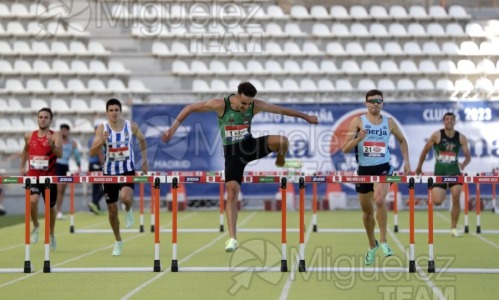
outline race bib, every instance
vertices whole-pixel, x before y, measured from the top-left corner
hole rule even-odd
[[[30,169],[33,170],[48,170],[49,162],[49,157],[47,156],[30,156],[29,163]]]
[[[457,157],[456,153],[452,152],[440,152],[437,158],[437,161],[443,163],[455,163],[457,158]]]
[[[125,161],[130,159],[130,149],[127,147],[122,147],[118,148],[110,148],[109,151],[109,160],[113,162],[121,161]]]
[[[386,149],[386,144],[383,142],[366,141],[363,145],[363,156],[368,157],[385,157]]]
[[[226,140],[231,142],[233,141],[237,141],[242,140],[248,136],[249,134],[249,125],[232,125],[230,126],[225,126],[225,134]]]

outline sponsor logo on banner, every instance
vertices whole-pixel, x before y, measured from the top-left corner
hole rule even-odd
[[[200,182],[200,177],[186,177],[185,180],[185,182]]]
[[[19,183],[18,179],[17,177],[13,177],[11,178],[2,178],[2,183],[6,184]]]
[[[386,182],[401,182],[402,180],[403,179],[399,176],[389,176],[387,177],[386,178]]]
[[[94,182],[115,182],[115,178],[113,177],[93,177],[91,181]]]
[[[312,180],[310,181],[315,182],[326,182],[326,177],[312,177]]]
[[[444,177],[442,178],[443,182],[458,182],[458,178],[456,177]]]
[[[74,181],[73,177],[59,177],[58,180],[58,182],[74,182]]]
[[[274,177],[259,177],[258,182],[263,183],[275,182]]]
[[[362,183],[369,182],[369,181],[368,177],[358,176],[350,176],[352,177],[345,176],[344,178],[343,176],[344,182],[360,182]]]
[[[493,182],[495,183],[499,182],[499,177],[476,177],[478,178],[478,182],[485,182],[489,183]]]
[[[139,177],[133,177],[133,182],[142,183],[149,182],[149,177],[147,176],[141,176]]]

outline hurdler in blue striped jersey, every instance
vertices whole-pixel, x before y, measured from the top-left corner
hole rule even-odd
[[[90,156],[98,155],[99,151],[104,150],[104,156],[103,173],[106,175],[118,175],[137,170],[135,169],[135,157],[133,149],[132,136],[135,136],[139,143],[142,156],[142,163],[141,170],[146,173],[148,171],[148,167],[145,138],[143,134],[136,123],[121,118],[121,108],[117,105],[111,105],[107,108],[108,120],[99,125],[96,130],[96,134],[92,145],[89,152]]]

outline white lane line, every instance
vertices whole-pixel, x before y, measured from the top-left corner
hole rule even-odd
[[[109,246],[106,246],[101,248],[97,250],[93,250],[77,257],[61,262],[52,266],[55,267],[60,266],[70,262],[72,262],[76,260],[93,254],[99,251],[102,251],[108,249],[110,249],[115,246],[113,245]],[[35,272],[16,279],[11,281],[6,282],[2,284],[0,284],[0,288],[19,282],[29,278],[35,275],[44,273],[43,272],[43,268],[40,268],[39,270]],[[181,218],[178,219],[180,220],[184,220],[192,217],[196,215],[198,213],[192,213],[187,215],[186,215]],[[133,236],[123,240],[126,241],[130,241],[136,239],[140,237],[143,237],[143,235],[135,235]],[[163,225],[163,227],[166,227],[171,226],[171,221],[167,224]]]
[[[434,296],[437,296],[439,300],[444,300],[446,299],[442,292],[433,282],[423,270],[420,266],[416,264],[416,269],[420,277],[425,283],[427,286],[431,288],[434,294]],[[395,234],[390,230],[388,230],[388,232],[391,237],[395,242],[400,251],[405,252],[405,250],[404,246],[402,244]],[[406,259],[408,262],[409,260],[409,253],[405,253]]]
[[[281,294],[279,298],[281,300],[285,300],[287,299],[293,282],[295,277],[296,268],[294,266],[298,265],[300,259],[299,254],[298,252],[297,261],[295,265],[291,265],[291,271],[287,279],[287,280],[282,289]],[[311,220],[309,225],[308,225],[304,243],[305,248],[310,236],[312,232],[313,224],[313,220]]]
[[[155,281],[170,272],[170,268],[148,280],[131,291],[121,298],[123,300],[129,299],[135,295]],[[180,264],[187,261],[195,255],[204,250],[210,247],[223,238],[227,236],[227,233],[223,233],[225,234],[220,235],[209,242],[209,243],[198,249],[178,262],[180,266]],[[253,212],[238,224],[241,226],[248,222],[252,218],[256,215],[257,212]]]
[[[484,242],[488,244],[497,249],[499,249],[499,245],[488,239],[484,237],[483,236],[483,235],[475,233],[470,231],[471,235],[472,235],[478,238]],[[451,220],[447,217],[442,214],[441,212],[437,212],[437,216],[442,219],[450,223]]]

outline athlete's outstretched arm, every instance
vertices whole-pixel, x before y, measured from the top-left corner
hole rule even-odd
[[[422,173],[422,166],[426,157],[428,153],[431,149],[437,142],[440,138],[440,136],[439,138],[440,132],[438,131],[433,133],[430,137],[430,138],[425,145],[420,155],[419,159],[418,164],[415,171],[417,175]]]
[[[318,120],[317,116],[313,115],[308,115],[299,111],[281,106],[275,105],[265,101],[256,99],[254,101],[254,114],[261,112],[267,112],[300,118],[312,124],[318,124]]]
[[[213,99],[205,101],[198,103],[190,104],[184,107],[180,113],[177,116],[175,120],[169,129],[165,131],[165,132],[161,137],[161,141],[165,142],[169,141],[173,136],[176,131],[180,125],[191,113],[196,112],[201,112],[216,111],[219,116],[222,116],[225,106],[224,99]]]

